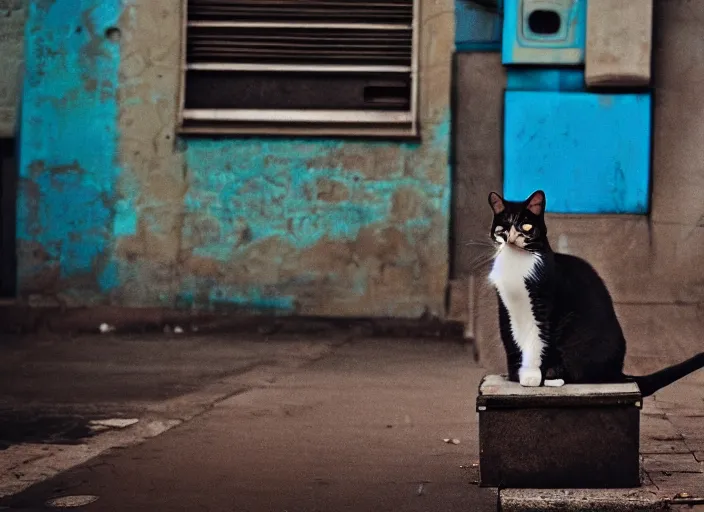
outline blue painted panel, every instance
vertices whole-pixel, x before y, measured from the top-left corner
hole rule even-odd
[[[584,70],[580,69],[566,69],[521,68],[507,70],[507,82],[506,89],[511,90],[538,91],[585,91],[585,79]]]
[[[543,0],[505,0],[502,53],[502,63],[507,64],[571,65],[584,63],[584,52],[586,36],[586,0],[553,0],[548,4]],[[555,32],[547,33],[539,33],[533,30],[531,20],[535,20],[545,28],[548,24],[540,23],[540,18],[547,10],[560,18]]]
[[[122,13],[120,0],[32,0],[29,5],[25,34],[25,76],[22,97],[20,144],[20,175],[17,210],[19,290],[23,292],[50,274],[59,280],[89,277],[75,282],[77,293],[89,293],[86,283],[94,283],[96,294],[115,285],[116,274],[108,256],[114,215],[112,205],[116,199],[118,131],[117,89],[120,60],[119,42],[106,36],[107,29],[116,25]]]
[[[535,189],[544,189],[547,195],[547,211],[559,213],[621,213],[644,214],[649,210],[649,188],[651,125],[651,96],[647,94],[606,95],[585,93],[507,91],[505,98],[504,170],[504,194],[508,200],[526,199]]]
[[[491,12],[487,9],[483,9],[474,4],[469,0],[455,0],[455,44],[457,52],[480,51],[500,51],[501,47],[502,19],[500,14],[503,0],[497,0],[497,12]]]

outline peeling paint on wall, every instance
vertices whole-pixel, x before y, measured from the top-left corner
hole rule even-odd
[[[186,261],[218,268],[221,282],[232,283],[234,293],[219,295],[217,300],[263,307],[270,305],[303,312],[317,311],[323,306],[340,315],[348,307],[337,304],[341,299],[347,304],[354,299],[365,315],[399,315],[395,305],[383,305],[368,296],[378,280],[394,290],[405,287],[413,290],[415,296],[405,299],[422,305],[433,301],[425,280],[446,263],[447,237],[445,224],[449,216],[449,172],[446,165],[450,118],[446,116],[434,128],[426,144],[411,144],[331,141],[207,140],[188,140],[186,154],[188,184],[185,199],[185,220],[181,256]],[[396,237],[400,245],[387,252],[356,244],[365,237],[381,240],[385,236]],[[302,260],[307,253],[320,253],[319,258],[335,258],[331,246],[344,254],[344,265],[307,264]],[[434,258],[423,259],[416,251],[416,244],[429,243],[437,252]],[[211,285],[198,279],[198,269],[187,280],[190,289],[209,289]],[[442,161],[442,173],[437,173],[432,163]],[[422,307],[413,314],[423,314]],[[277,297],[287,298],[282,304]]]
[[[432,209],[441,213],[446,192],[446,184],[436,184],[415,176],[404,176],[405,162],[418,149],[412,145],[400,144],[393,167],[383,179],[368,179],[364,174],[364,168],[335,166],[336,155],[343,151],[352,154],[369,152],[373,148],[363,144],[346,144],[339,141],[311,143],[194,140],[188,143],[187,160],[190,180],[185,206],[189,222],[184,233],[186,239],[197,237],[203,242],[193,249],[195,254],[225,261],[230,260],[247,245],[271,237],[276,237],[299,249],[312,246],[324,238],[332,240],[355,240],[362,228],[377,224],[395,222],[401,227],[413,225],[428,225]],[[407,208],[406,216],[394,219],[394,203],[399,208]],[[327,154],[332,161],[329,166],[319,165],[320,156]],[[406,204],[415,200],[416,204]]]
[[[117,164],[117,101],[119,45],[105,36],[106,30],[117,22],[120,12],[120,0],[33,0],[29,6],[25,37],[26,72],[23,93],[20,146],[20,179],[18,195],[18,224],[19,280],[24,293],[62,290],[68,296],[75,295],[80,302],[92,302],[105,286],[115,286],[108,274],[101,277],[99,286],[95,278],[106,269],[112,234],[113,206],[117,199],[115,185],[119,170]]]
[[[20,292],[53,294],[66,303],[191,308],[239,308],[286,313],[345,316],[415,316],[444,313],[450,196],[448,157],[450,131],[449,84],[453,31],[452,0],[424,1],[422,32],[433,44],[423,47],[421,58],[421,143],[290,139],[180,139],[176,133],[181,17],[179,5],[171,0],[32,0],[27,31],[28,67],[22,124],[22,180],[20,196]]]

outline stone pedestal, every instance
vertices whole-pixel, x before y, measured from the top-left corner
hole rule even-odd
[[[640,486],[639,439],[640,411],[642,404],[642,397],[636,384],[566,385],[560,388],[541,387],[529,388],[507,381],[503,376],[489,375],[481,382],[476,403],[479,421],[480,465],[480,484],[486,487],[535,488],[627,488]]]

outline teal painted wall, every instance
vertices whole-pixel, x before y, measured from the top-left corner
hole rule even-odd
[[[185,196],[182,256],[195,265],[209,264],[220,268],[224,279],[214,284],[211,276],[198,276],[198,271],[184,274],[178,301],[221,302],[289,310],[326,308],[341,300],[369,301],[362,313],[398,314],[396,301],[412,302],[412,297],[401,294],[391,301],[391,290],[399,291],[425,282],[424,269],[434,266],[430,260],[423,261],[414,248],[430,239],[432,247],[440,251],[438,264],[444,264],[449,201],[448,172],[446,164],[439,168],[417,158],[423,152],[419,144],[377,143],[357,143],[337,141],[188,140],[185,156],[189,182]],[[428,142],[438,157],[446,155],[449,119],[444,119]],[[371,299],[369,295],[382,295],[382,303]],[[388,283],[380,290],[375,290],[380,280]]]
[[[486,51],[501,51],[503,0],[497,0],[493,8],[488,8],[470,0],[455,0],[455,48],[457,52]]]
[[[20,157],[18,205],[19,288],[26,293],[59,291],[86,303],[100,301],[106,287],[114,286],[114,274],[110,257],[115,204],[118,199],[115,187],[120,168],[118,161],[117,102],[118,72],[120,59],[119,42],[108,37],[108,29],[115,26],[121,13],[120,0],[37,0],[30,3],[25,34],[25,75],[20,123]]]
[[[20,290],[24,298],[37,293],[68,305],[100,304],[189,308],[245,308],[259,311],[340,316],[396,316],[443,315],[447,268],[449,209],[449,76],[453,39],[451,2],[427,2],[423,35],[435,41],[421,55],[423,67],[432,70],[421,83],[421,143],[326,140],[209,139],[179,138],[176,129],[181,19],[178,4],[168,0],[31,0],[26,31],[27,63],[21,126],[21,189],[19,197]]]

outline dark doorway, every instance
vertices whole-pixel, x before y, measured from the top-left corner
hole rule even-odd
[[[17,163],[14,139],[6,138],[0,138],[0,298],[14,298],[16,294],[16,271],[17,267],[16,256],[16,199],[17,177]]]

